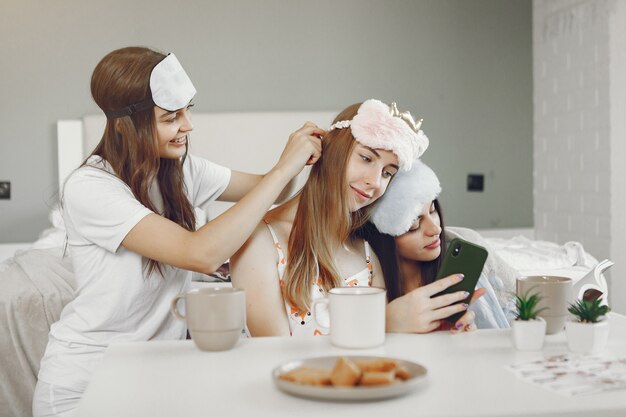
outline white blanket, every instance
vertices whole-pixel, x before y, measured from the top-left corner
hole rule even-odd
[[[586,252],[581,243],[572,241],[566,243],[562,245],[547,241],[531,240],[522,236],[518,236],[510,239],[502,239],[494,238],[488,239],[490,246],[508,263],[514,268],[520,271],[551,270],[561,269],[573,267],[582,267],[588,270],[597,264],[597,260]]]
[[[30,416],[33,393],[41,360],[47,343],[50,325],[58,320],[63,307],[73,298],[75,283],[70,259],[62,256],[62,248],[32,250],[18,251],[14,257],[0,263],[0,416]]]

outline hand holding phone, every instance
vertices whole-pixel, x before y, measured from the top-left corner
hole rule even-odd
[[[436,297],[435,294],[440,294],[447,288],[462,281],[456,273],[428,284],[416,288],[390,302],[387,306],[386,316],[388,332],[409,333],[428,333],[437,329],[445,329],[450,327],[441,322],[451,315],[457,313],[463,316],[457,323],[464,325],[462,329],[457,328],[456,331],[468,331],[467,325],[473,324],[473,317],[469,317],[463,322],[463,318],[467,311],[467,305],[457,304],[463,303],[466,297],[461,291]],[[474,292],[474,298],[480,297],[485,289],[479,289]]]
[[[436,278],[438,280],[454,274],[464,274],[464,279],[458,283],[453,285],[433,296],[435,297],[460,291],[465,291],[469,294],[464,300],[460,300],[460,302],[469,304],[473,294],[488,255],[487,250],[483,247],[464,240],[456,238],[452,240],[449,244],[445,254],[439,271]],[[457,313],[448,317],[446,320],[453,323],[457,321],[464,313]]]

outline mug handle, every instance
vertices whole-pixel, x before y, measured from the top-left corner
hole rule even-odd
[[[317,308],[317,305],[322,304],[327,304],[328,306],[329,300],[328,298],[323,298],[321,299],[314,300],[314,301],[311,307],[311,311],[313,318],[317,324],[322,330],[326,331],[330,331],[330,327],[327,327],[321,324],[317,319],[316,312]]]
[[[175,296],[171,303],[170,309],[172,314],[178,319],[183,321],[187,318],[179,312],[177,306],[180,299],[184,298],[185,294],[177,294],[179,295]]]

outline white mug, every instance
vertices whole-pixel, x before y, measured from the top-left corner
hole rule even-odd
[[[231,349],[237,343],[245,326],[245,293],[243,289],[224,287],[198,288],[176,296],[171,303],[171,312],[177,318],[186,322],[193,341],[199,349],[206,351],[219,351]],[[184,300],[186,315],[181,314],[178,309],[179,300]]]
[[[312,307],[313,317],[321,328],[330,331],[330,338],[333,345],[343,348],[372,348],[382,345],[385,340],[386,289],[371,287],[338,287],[330,290],[327,298],[315,300]],[[317,304],[328,304],[330,319],[330,329],[319,322],[316,316],[316,308]]]
[[[551,276],[525,276],[517,278],[516,285],[516,291],[518,296],[529,294],[538,294],[541,298],[537,304],[537,309],[545,309],[537,314],[546,321],[546,334],[550,335],[558,333],[563,330],[568,316],[568,305],[571,299],[572,279],[567,277]]]

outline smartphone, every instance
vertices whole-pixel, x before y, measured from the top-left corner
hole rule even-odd
[[[455,238],[449,243],[436,279],[441,279],[453,274],[463,274],[464,278],[462,281],[449,287],[443,291],[435,295],[434,297],[459,291],[467,291],[469,294],[466,299],[459,301],[459,303],[469,303],[473,294],[488,255],[488,251],[483,247],[461,239]],[[453,323],[457,321],[465,312],[460,312],[448,317],[446,320]]]

